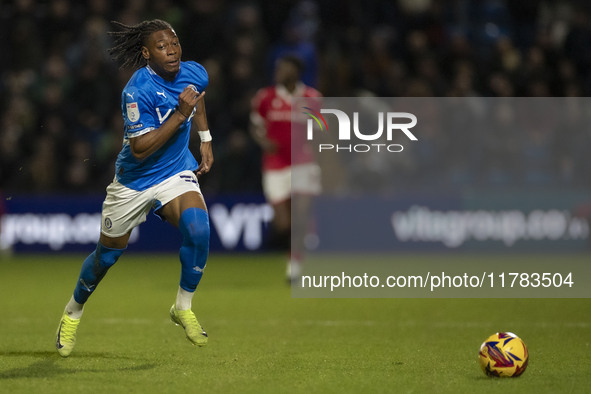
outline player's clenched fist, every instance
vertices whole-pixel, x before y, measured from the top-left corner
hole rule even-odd
[[[205,92],[200,93],[194,85],[188,85],[179,96],[179,110],[183,116],[188,117],[192,114],[193,110],[198,102],[202,99],[205,94]]]

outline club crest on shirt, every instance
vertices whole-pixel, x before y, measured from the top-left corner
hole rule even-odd
[[[135,122],[140,119],[140,115],[139,108],[137,102],[133,102],[131,103],[126,103],[127,114],[127,118],[128,118],[130,122]]]

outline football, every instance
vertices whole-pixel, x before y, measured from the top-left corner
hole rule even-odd
[[[526,370],[528,363],[528,351],[524,342],[517,336],[510,332],[498,332],[485,340],[480,347],[479,354],[479,364],[485,374],[489,376],[498,377],[518,377]]]

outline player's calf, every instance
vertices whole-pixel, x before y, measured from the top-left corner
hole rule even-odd
[[[198,208],[187,208],[181,215],[179,222],[179,229],[183,237],[183,241],[180,251],[180,259],[182,267],[180,285],[181,288],[189,292],[194,292],[201,279],[207,260],[209,249],[210,228],[208,215],[205,210]]]
[[[99,283],[105,275],[110,267],[114,265],[118,259],[126,249],[116,249],[105,247],[99,242],[94,252],[89,255],[85,260],[82,266],[78,281],[74,293],[74,299],[79,304],[84,304],[96,288]]]

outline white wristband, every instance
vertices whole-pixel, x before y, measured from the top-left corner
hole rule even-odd
[[[210,133],[210,130],[206,130],[204,131],[198,131],[198,132],[201,142],[208,142],[212,140],[212,137]]]

